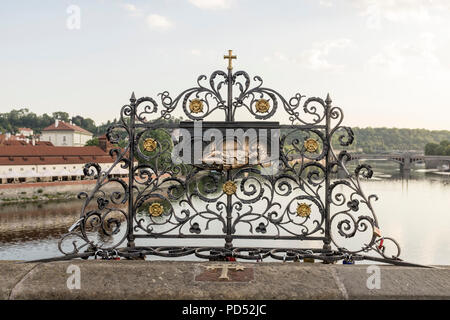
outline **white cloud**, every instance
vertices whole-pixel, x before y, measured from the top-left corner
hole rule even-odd
[[[327,7],[333,7],[334,5],[334,3],[330,0],[320,0],[319,2],[320,6]]]
[[[371,57],[368,62],[369,69],[376,72],[386,73],[392,75],[403,75],[411,73],[419,77],[437,72],[441,69],[441,64],[439,59],[436,54],[437,48],[435,44],[435,35],[430,33],[421,33],[415,42],[403,42],[399,41],[391,43],[385,47],[377,54]]]
[[[141,16],[143,12],[134,5],[129,3],[120,4],[122,5],[120,6],[132,16]]]
[[[167,18],[163,16],[156,14],[152,14],[147,17],[147,22],[149,26],[151,29],[166,30],[172,28],[175,24],[172,22]]]
[[[189,0],[190,3],[199,8],[208,10],[209,9],[215,10],[216,9],[226,9],[230,8],[232,0]]]
[[[276,58],[281,61],[288,61],[289,59],[285,54],[279,51],[278,51],[274,53],[275,58]]]
[[[286,62],[299,65],[304,68],[315,70],[321,70],[338,71],[344,69],[343,65],[331,63],[328,58],[329,58],[330,53],[336,49],[345,49],[355,44],[349,39],[343,38],[325,42],[315,43],[311,46],[311,48],[303,51],[297,56],[291,57],[284,53],[279,51],[274,52],[271,56],[264,56],[263,61],[266,62],[277,61]]]
[[[380,29],[384,21],[387,21],[397,23],[422,23],[442,20],[441,14],[448,11],[450,8],[450,1],[446,0],[346,0],[350,3],[359,11],[360,15],[366,17],[366,26],[373,29]]]
[[[342,69],[343,65],[332,64],[328,61],[328,57],[331,51],[335,49],[341,49],[349,47],[354,43],[349,39],[336,39],[336,40],[324,42],[313,44],[312,48],[309,49],[301,53],[299,57],[296,60],[299,64],[306,68],[317,70],[335,70]]]

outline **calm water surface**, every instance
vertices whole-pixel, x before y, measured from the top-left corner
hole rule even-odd
[[[380,199],[373,204],[384,236],[393,236],[400,244],[402,252],[400,257],[404,260],[423,264],[442,265],[450,265],[450,173],[428,172],[423,169],[417,169],[413,171],[408,179],[402,178],[397,168],[386,163],[371,163],[375,170],[374,179],[362,181],[363,189],[366,195],[377,194]],[[57,246],[57,242],[60,236],[66,232],[68,227],[78,219],[81,206],[81,202],[77,200],[61,202],[36,203],[4,205],[0,207],[0,260],[29,260],[56,256],[60,255]],[[158,239],[156,240],[140,240],[139,245],[215,245],[219,246],[223,245],[223,240],[193,240],[190,244],[185,240],[176,240]],[[295,247],[294,242],[265,240],[261,241],[240,240],[233,243],[238,246],[288,246]],[[311,245],[321,247],[320,242]],[[183,257],[183,259],[196,259],[191,257]]]

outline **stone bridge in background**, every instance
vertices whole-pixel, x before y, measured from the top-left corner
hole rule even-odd
[[[428,156],[421,154],[416,154],[405,152],[407,153],[393,153],[361,154],[351,154],[351,157],[349,161],[356,160],[380,160],[391,161],[400,164],[400,170],[404,172],[406,171],[410,171],[414,163],[425,163],[427,168],[436,168],[439,166],[445,165],[450,166],[450,156]]]

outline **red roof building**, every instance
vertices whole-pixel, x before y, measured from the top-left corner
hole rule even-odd
[[[83,133],[87,134],[92,135],[92,133],[76,125],[68,123],[65,122],[60,120],[56,120],[55,123],[47,127],[42,130],[43,132],[48,131],[70,131]]]
[[[83,170],[85,164],[91,162],[99,163],[103,171],[107,171],[112,165],[114,160],[109,154],[109,150],[111,145],[104,136],[99,138],[101,147],[94,146],[80,147],[56,147],[44,142],[40,142],[36,145],[27,144],[23,141],[8,141],[13,143],[0,145],[0,183],[25,182],[44,181],[67,180],[77,180],[85,176]],[[128,169],[123,169],[118,165],[109,172],[110,175],[127,175]]]
[[[55,146],[64,146],[83,147],[88,140],[92,139],[93,134],[86,130],[76,125],[69,123],[56,119],[54,124],[47,127],[42,130],[42,134],[40,140],[50,142]]]
[[[21,136],[28,137],[33,135],[33,130],[29,128],[20,128],[19,127],[17,136]]]
[[[112,162],[110,155],[97,146],[81,147],[58,147],[43,145],[31,146],[33,145],[10,145],[8,146],[0,146],[0,165],[20,165],[25,164],[29,165],[48,164],[52,164],[83,163],[94,162],[105,163]],[[22,141],[14,141],[18,143]]]

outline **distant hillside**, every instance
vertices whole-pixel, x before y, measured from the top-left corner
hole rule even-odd
[[[2,133],[9,132],[14,134],[17,133],[18,129],[24,127],[32,129],[36,133],[41,133],[42,129],[54,123],[56,118],[67,122],[71,121],[75,124],[91,132],[96,136],[98,129],[93,120],[89,118],[85,118],[80,116],[70,117],[68,113],[64,112],[54,112],[50,115],[46,114],[41,115],[37,115],[26,108],[22,108],[5,113],[0,113],[0,130]]]
[[[361,148],[365,152],[377,152],[399,150],[418,150],[423,151],[426,144],[438,144],[442,141],[450,141],[450,131],[444,130],[408,129],[386,128],[362,128],[354,127],[355,140],[353,144],[348,148],[353,150]],[[96,125],[92,119],[79,116],[70,117],[68,113],[64,112],[54,112],[50,115],[46,114],[41,115],[37,115],[25,108],[14,110],[7,113],[0,113],[0,130],[2,133],[7,132],[16,133],[18,128],[23,127],[27,127],[33,129],[36,133],[40,133],[42,129],[53,123],[56,117],[67,122],[71,120],[75,124],[91,132],[97,137],[105,133],[108,126],[116,122],[116,119],[100,125]]]
[[[402,151],[409,150],[424,150],[426,144],[430,143],[434,143],[438,144],[442,141],[446,140],[450,140],[450,131],[446,130],[407,129],[387,128],[384,127],[380,128],[360,128],[356,127],[352,128],[355,135],[355,140],[350,149],[362,148],[364,153],[365,152],[391,151],[396,150]]]
[[[105,134],[108,127],[117,122],[117,118],[111,121],[110,120],[97,126],[91,118],[85,118],[79,115],[70,117],[68,113],[59,111],[54,112],[50,115],[46,114],[41,115],[37,115],[26,108],[16,109],[6,113],[0,113],[0,133],[4,133],[9,132],[13,134],[17,133],[19,128],[23,128],[23,127],[32,129],[36,134],[40,134],[44,128],[54,123],[56,118],[67,122],[72,121],[72,123],[90,132],[95,136],[100,136]],[[181,118],[168,120],[168,122],[176,122],[181,120]]]

